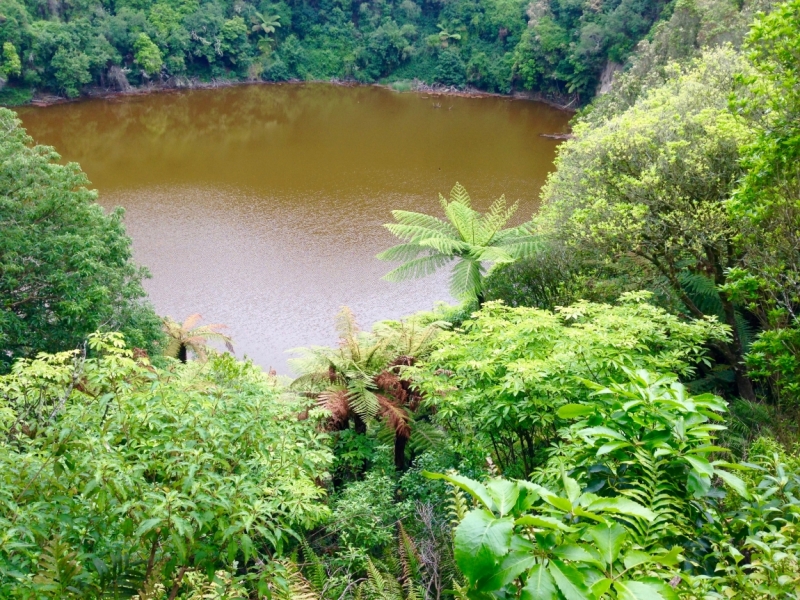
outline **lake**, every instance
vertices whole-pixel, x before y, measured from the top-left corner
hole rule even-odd
[[[238,356],[248,356],[261,366],[288,373],[287,350],[298,346],[335,344],[334,316],[342,305],[349,305],[364,328],[379,319],[397,318],[432,306],[436,300],[449,300],[446,271],[426,279],[393,284],[380,279],[392,266],[373,257],[396,241],[380,224],[390,222],[393,208],[440,214],[438,192],[446,195],[457,180],[467,188],[477,209],[482,209],[498,196],[520,201],[519,217],[526,221],[536,209],[539,190],[552,166],[558,142],[539,134],[565,132],[570,115],[541,103],[500,97],[435,97],[422,93],[398,93],[378,87],[349,87],[324,84],[281,84],[244,86],[120,97],[17,110],[35,142],[54,146],[65,160],[81,163],[104,207],[123,206],[136,260],[150,269],[153,277],[144,284],[157,311],[179,320],[199,311],[205,323],[226,323]]]

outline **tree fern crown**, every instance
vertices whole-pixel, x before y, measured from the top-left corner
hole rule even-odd
[[[450,292],[454,297],[462,299],[476,298],[481,301],[486,265],[509,263],[531,254],[535,250],[536,242],[528,224],[511,228],[504,228],[518,208],[518,202],[508,207],[504,195],[494,201],[484,215],[472,208],[470,198],[466,190],[459,182],[450,191],[449,200],[440,195],[439,199],[446,218],[442,219],[421,213],[396,210],[391,212],[396,222],[384,226],[403,242],[379,254],[377,258],[388,261],[403,261],[401,265],[386,274],[383,278],[389,281],[399,281],[427,276],[448,263],[456,261],[451,271]]]

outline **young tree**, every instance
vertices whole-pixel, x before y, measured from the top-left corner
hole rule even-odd
[[[141,67],[143,72],[150,78],[160,72],[163,62],[162,53],[156,44],[144,33],[140,33],[134,44],[135,58],[136,63]]]
[[[752,132],[745,119],[729,110],[729,98],[736,86],[736,74],[748,69],[741,57],[729,48],[710,52],[686,71],[675,70],[673,77],[620,114],[594,126],[584,122],[575,128],[576,139],[562,147],[556,170],[543,191],[544,207],[540,226],[612,261],[631,256],[650,265],[668,284],[687,312],[695,317],[704,317],[704,312],[685,285],[687,275],[708,277],[720,292],[724,320],[732,329],[732,341],[714,343],[735,373],[739,393],[746,399],[754,399],[754,390],[743,363],[745,345],[739,333],[735,301],[725,289],[730,269],[738,265],[742,254],[735,243],[736,231],[725,206],[743,172],[740,149],[752,139]]]
[[[49,147],[33,145],[13,112],[0,108],[0,270],[0,370],[6,370],[14,359],[46,351],[50,352],[74,348],[96,329],[123,330],[133,345],[145,345],[160,338],[158,320],[149,305],[142,303],[145,293],[140,282],[147,272],[132,262],[130,242],[123,229],[121,209],[107,215],[95,201],[96,193],[87,189],[88,179],[75,163],[60,165],[60,157]]]
[[[448,221],[424,214],[397,210],[391,212],[398,223],[384,225],[387,229],[404,242],[379,254],[377,258],[388,261],[407,261],[383,277],[390,282],[426,276],[450,262],[457,261],[452,271],[450,290],[454,297],[478,300],[479,305],[484,302],[483,281],[486,263],[510,263],[531,253],[537,243],[524,226],[503,229],[516,211],[517,203],[507,208],[504,196],[495,201],[484,216],[471,208],[471,201],[464,187],[457,183],[450,192],[450,202],[440,195],[440,202]]]

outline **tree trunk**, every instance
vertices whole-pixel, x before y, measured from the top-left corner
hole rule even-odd
[[[187,348],[185,344],[181,344],[179,349],[178,358],[184,364],[188,362],[188,352]]]
[[[405,451],[407,445],[408,439],[405,435],[395,435],[394,450],[394,459],[396,470],[399,472],[403,472],[407,469]]]
[[[734,371],[737,388],[739,395],[743,398],[751,402],[756,400],[756,397],[752,382],[748,375],[744,362],[745,349],[738,331],[735,308],[732,302],[720,294],[725,316],[726,322],[731,328],[732,336],[732,341],[730,345],[730,356],[726,356]]]

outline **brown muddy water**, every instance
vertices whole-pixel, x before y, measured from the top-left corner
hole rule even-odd
[[[332,320],[342,304],[350,306],[364,327],[379,319],[396,318],[430,307],[438,300],[449,300],[446,271],[424,280],[393,284],[380,279],[392,267],[373,257],[395,241],[380,224],[390,222],[392,208],[439,214],[438,193],[446,194],[457,180],[464,184],[480,210],[501,194],[520,203],[520,216],[526,220],[536,208],[538,192],[552,166],[558,142],[538,135],[566,131],[569,115],[540,103],[496,97],[467,98],[401,94],[377,87],[342,87],[320,83],[248,86],[112,98],[17,111],[35,142],[54,146],[65,160],[78,162],[87,173],[104,207],[123,206],[136,260],[153,272],[145,286],[158,312],[179,319],[197,311],[207,323],[227,323],[238,356],[249,356],[258,364],[288,373],[286,350],[299,346],[336,343]]]

